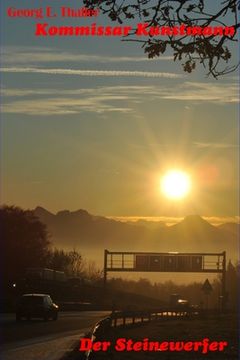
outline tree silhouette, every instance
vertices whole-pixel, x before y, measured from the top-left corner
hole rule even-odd
[[[228,299],[228,307],[231,309],[235,309],[235,311],[238,307],[238,297],[240,274],[239,270],[239,265],[238,263],[235,267],[231,262],[230,260],[227,267],[226,278],[227,289]]]
[[[154,27],[167,27],[172,28],[176,26],[197,27],[205,28],[216,27],[232,27],[233,33],[225,33],[221,36],[216,36],[210,33],[204,34],[196,34],[189,36],[183,35],[175,36],[171,33],[163,37],[155,36],[155,34],[148,35],[143,39],[136,35],[136,26],[123,41],[130,41],[139,42],[149,58],[154,58],[166,53],[173,55],[173,60],[182,62],[183,70],[190,73],[196,68],[197,64],[203,65],[208,75],[212,75],[214,78],[235,71],[239,64],[231,61],[232,54],[237,48],[233,46],[237,40],[237,31],[240,25],[238,21],[237,13],[240,7],[240,0],[160,0],[156,1],[148,0],[84,0],[84,4],[91,9],[99,8],[102,13],[107,15],[111,20],[120,24],[124,23],[128,24],[139,21],[147,25],[147,29]]]
[[[49,251],[47,263],[47,266],[55,270],[65,271],[64,272],[69,276],[74,277],[81,277],[83,276],[84,268],[84,261],[80,253],[73,249],[72,251],[65,251],[61,249],[55,249],[57,248],[54,249]]]
[[[3,280],[5,285],[14,283],[18,277],[19,278],[23,276],[26,268],[31,267],[45,266],[45,264],[48,252],[49,243],[46,227],[34,215],[32,211],[22,209],[18,207],[10,206],[2,206],[0,210],[1,239],[2,269]]]

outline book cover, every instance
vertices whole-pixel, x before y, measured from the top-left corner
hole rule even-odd
[[[157,0],[68,0],[5,0],[1,5],[1,194],[2,287],[1,296],[2,357],[6,360],[44,360],[105,358],[142,360],[146,358],[181,359],[195,358],[238,359],[239,208],[239,0]]]

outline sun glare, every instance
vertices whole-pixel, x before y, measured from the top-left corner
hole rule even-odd
[[[164,175],[161,180],[161,189],[164,195],[169,198],[174,200],[178,200],[183,198],[189,193],[191,186],[190,178],[188,174],[182,171],[178,170],[171,170]]]

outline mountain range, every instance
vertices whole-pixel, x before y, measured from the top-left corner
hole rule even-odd
[[[64,210],[54,214],[41,207],[35,207],[34,213],[47,227],[52,242],[54,246],[64,248],[69,250],[74,248],[91,258],[97,261],[102,258],[104,248],[113,251],[138,251],[161,252],[175,251],[182,252],[219,252],[226,251],[228,259],[235,261],[239,258],[238,249],[238,238],[240,225],[236,223],[227,223],[217,226],[211,224],[198,215],[191,215],[187,216],[181,221],[175,225],[167,226],[161,221],[150,224],[146,221],[141,220],[136,222],[124,222],[111,219],[105,217],[92,215],[85,210],[70,211]]]

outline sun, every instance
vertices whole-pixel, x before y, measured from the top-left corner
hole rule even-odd
[[[168,172],[162,177],[161,182],[161,189],[164,195],[169,198],[174,200],[178,200],[182,199],[187,196],[191,188],[191,184],[190,177],[188,174],[183,171],[179,170],[171,170]]]

